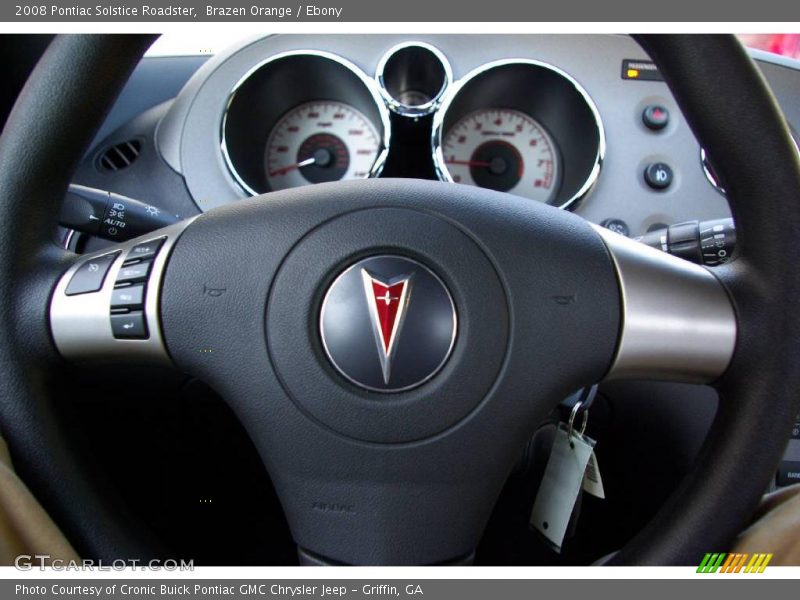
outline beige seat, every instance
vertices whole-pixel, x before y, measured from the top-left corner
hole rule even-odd
[[[15,558],[22,555],[49,555],[50,559],[57,559],[65,561],[79,560],[79,556],[66,538],[14,471],[7,445],[0,437],[0,565],[7,566],[15,565]]]
[[[765,497],[754,518],[754,523],[741,534],[732,552],[753,554],[754,553],[774,553],[770,565],[800,566],[800,483],[769,494]]]

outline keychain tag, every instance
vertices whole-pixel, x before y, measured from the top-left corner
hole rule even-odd
[[[584,491],[600,499],[605,499],[604,489],[595,452],[592,450],[586,469],[582,484],[582,487]],[[590,440],[594,447],[594,441],[583,436],[585,440]]]
[[[575,432],[571,437],[566,426],[561,422],[557,429],[553,446],[530,516],[530,524],[550,542],[556,551],[560,553],[571,515],[580,492],[587,466],[593,451],[594,441]]]

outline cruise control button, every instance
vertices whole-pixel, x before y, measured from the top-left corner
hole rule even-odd
[[[111,314],[110,317],[112,332],[115,338],[128,339],[144,339],[148,337],[146,322],[142,312],[132,312],[120,314]]]
[[[646,183],[652,188],[658,190],[663,190],[669,187],[673,179],[673,172],[670,166],[665,163],[657,162],[647,166],[644,172],[644,178]]]
[[[164,242],[166,238],[162,238],[142,243],[137,245],[132,248],[126,257],[126,261],[138,259],[147,259],[155,257],[158,250]]]
[[[111,303],[111,309],[126,308],[142,308],[144,299],[144,284],[140,284],[113,289]]]
[[[99,291],[102,288],[104,280],[110,267],[120,252],[115,252],[91,259],[83,263],[76,271],[72,277],[65,291],[66,295],[75,295]]]
[[[669,121],[669,111],[664,106],[658,105],[648,105],[643,111],[642,116],[642,120],[646,127],[654,131],[659,131],[665,128]]]
[[[119,271],[117,276],[116,283],[126,283],[146,280],[152,263],[149,261],[145,261],[128,265],[124,265]]]

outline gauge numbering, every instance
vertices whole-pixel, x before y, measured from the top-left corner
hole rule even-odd
[[[269,134],[265,152],[265,168],[267,180],[272,191],[315,183],[369,177],[380,149],[380,138],[373,124],[360,112],[353,107],[340,102],[330,101],[316,101],[298,105],[281,118]]]
[[[546,203],[551,202],[556,194],[560,180],[560,167],[556,145],[544,127],[531,117],[519,111],[508,109],[482,109],[473,112],[460,119],[445,134],[442,145],[444,163],[452,181],[510,193]]]

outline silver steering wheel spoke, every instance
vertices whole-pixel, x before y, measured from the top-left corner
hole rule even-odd
[[[163,339],[160,314],[160,295],[164,274],[170,253],[176,241],[193,219],[189,219],[100,251],[82,256],[61,276],[51,299],[49,312],[51,331],[57,349],[65,359],[79,363],[106,363],[117,362],[154,364],[170,366],[172,362]]]
[[[601,227],[596,226],[613,260],[619,282],[622,316],[617,352],[605,380],[634,379],[652,379],[711,384],[725,372],[732,358],[737,338],[737,323],[734,309],[727,292],[710,270],[639,243]]]

